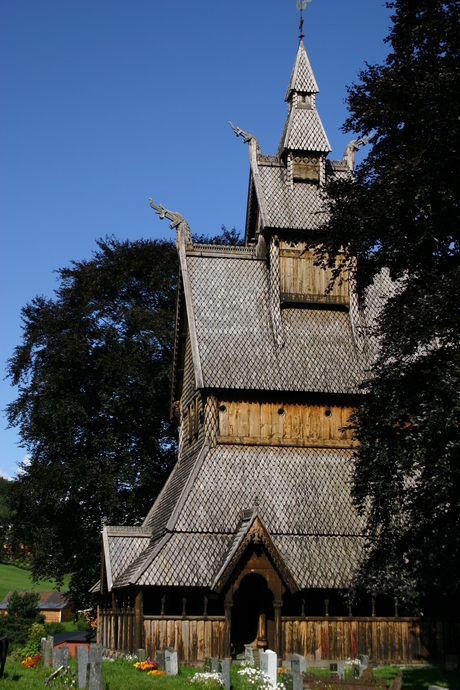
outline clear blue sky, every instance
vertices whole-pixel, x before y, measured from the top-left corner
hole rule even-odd
[[[183,214],[195,233],[217,234],[222,224],[244,230],[249,167],[246,148],[226,124],[229,119],[258,138],[263,153],[275,154],[287,112],[284,97],[297,49],[299,16],[295,0],[189,0],[0,0],[0,269],[1,319],[0,352],[1,376],[0,475],[13,476],[25,454],[15,430],[5,430],[4,406],[15,398],[15,391],[4,378],[4,364],[21,338],[20,309],[36,294],[51,296],[56,286],[55,268],[67,266],[72,259],[90,258],[97,238],[112,233],[118,238],[165,237],[170,231],[149,206],[149,198]],[[340,158],[350,137],[338,131],[346,116],[346,85],[354,81],[365,62],[382,62],[389,48],[383,43],[391,20],[383,0],[312,0],[305,9],[304,41],[320,91],[316,103],[332,147],[331,158]]]

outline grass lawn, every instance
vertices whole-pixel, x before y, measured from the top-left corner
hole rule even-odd
[[[133,668],[133,661],[122,661],[118,660],[113,662],[103,661],[103,682],[104,690],[146,690],[152,688],[156,690],[198,690],[200,686],[190,684],[189,680],[199,669],[192,667],[180,667],[178,677],[166,677],[150,676]],[[72,685],[71,672],[76,670],[75,660],[71,659],[69,665],[70,674],[66,678],[56,679],[45,686],[45,679],[49,677],[52,669],[41,667],[34,669],[23,668],[20,663],[7,660],[4,676],[0,681],[0,690],[6,690],[15,688],[19,690],[42,690],[46,687],[52,687],[56,690],[60,688],[75,688],[77,683]],[[425,690],[431,684],[447,687],[451,690],[460,690],[460,672],[446,674],[441,668],[412,667],[403,669],[403,678],[404,688],[408,690]],[[247,690],[251,688],[250,684],[237,673],[239,667],[231,666],[231,687],[235,690]],[[385,678],[389,682],[399,672],[399,667],[393,666],[388,666],[375,669],[375,675],[380,678]]]
[[[12,590],[25,591],[29,590],[40,591],[47,591],[56,589],[56,585],[54,581],[43,580],[33,584],[30,572],[22,568],[18,568],[13,565],[5,563],[0,563],[0,601],[3,600],[7,593]],[[62,591],[66,591],[68,587],[68,578],[65,579]]]

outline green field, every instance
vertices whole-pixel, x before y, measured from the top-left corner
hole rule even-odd
[[[24,591],[28,590],[43,591],[48,591],[56,589],[56,585],[55,581],[43,580],[33,584],[30,572],[21,568],[18,568],[13,565],[4,563],[0,563],[0,601],[3,600],[7,593],[13,590]],[[68,577],[63,586],[63,590],[66,591],[68,587]]]

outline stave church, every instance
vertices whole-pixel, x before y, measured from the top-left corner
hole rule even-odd
[[[231,125],[248,147],[250,169],[244,246],[217,246],[192,243],[190,228],[182,215],[151,203],[154,210],[174,228],[180,267],[170,412],[180,419],[177,463],[141,527],[103,525],[101,579],[98,585],[98,640],[109,655],[144,648],[153,657],[156,650],[174,646],[182,663],[198,663],[208,656],[236,657],[248,647],[275,650],[280,661],[297,652],[311,659],[346,659],[365,654],[378,661],[412,661],[423,657],[427,648],[418,619],[401,616],[396,603],[376,600],[365,594],[353,607],[347,597],[352,575],[363,554],[363,519],[353,505],[350,488],[352,456],[355,442],[346,424],[362,393],[360,386],[375,355],[375,341],[367,334],[391,285],[385,274],[370,287],[365,311],[360,308],[347,274],[329,290],[330,273],[315,265],[314,247],[320,240],[324,221],[323,190],[329,178],[353,175],[355,142],[350,143],[340,161],[329,158],[331,148],[317,109],[318,88],[301,36],[286,92],[287,114],[276,154],[263,154],[255,136]]]

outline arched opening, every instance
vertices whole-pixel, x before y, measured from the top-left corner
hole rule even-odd
[[[235,654],[241,653],[247,645],[261,649],[274,648],[274,621],[273,594],[268,587],[266,579],[262,575],[255,573],[250,573],[243,578],[238,589],[233,596],[231,635],[232,647]]]

